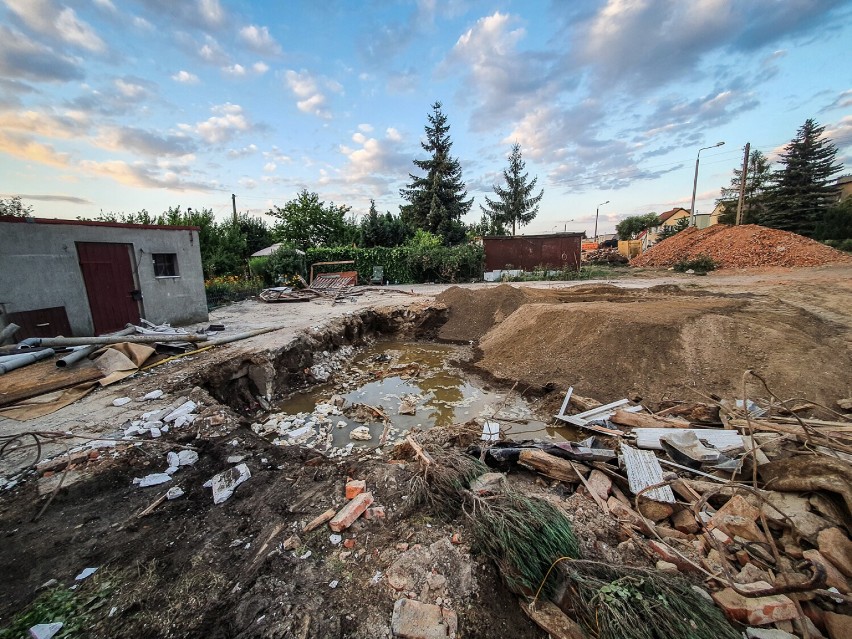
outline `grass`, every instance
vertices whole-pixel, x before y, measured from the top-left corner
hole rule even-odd
[[[518,276],[510,278],[509,281],[514,282],[545,281],[572,281],[621,278],[625,276],[630,272],[628,266],[600,265],[584,265],[579,270],[573,268],[558,270],[540,268],[530,272],[525,272]]]
[[[29,628],[35,625],[62,622],[63,626],[58,633],[54,635],[55,639],[71,639],[89,636],[90,629],[103,614],[98,615],[94,614],[112,600],[111,596],[116,587],[113,576],[109,574],[94,575],[77,590],[71,590],[65,586],[56,586],[44,592],[27,607],[12,618],[8,626],[0,630],[0,639],[18,639],[29,636]]]

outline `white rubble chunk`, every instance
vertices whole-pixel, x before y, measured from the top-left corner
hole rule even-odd
[[[113,406],[118,407],[124,406],[132,401],[130,397],[122,397],[116,399],[112,401]]]
[[[158,485],[166,482],[171,481],[172,477],[168,474],[164,473],[153,473],[139,479],[138,483],[135,478],[133,483],[137,483],[142,488]]]
[[[229,499],[237,487],[251,477],[251,473],[248,467],[244,462],[232,468],[219,474],[212,478],[213,500],[215,504],[219,504]]]
[[[63,622],[55,622],[51,623],[44,623],[35,625],[29,628],[29,634],[32,639],[50,639],[56,635],[63,626]]]
[[[372,438],[372,434],[367,426],[360,426],[350,431],[349,435],[350,439],[361,441],[368,441]]]
[[[76,581],[81,581],[87,578],[96,572],[99,569],[96,567],[89,567],[82,570],[80,574],[78,574],[75,578]]]
[[[159,389],[147,393],[143,396],[142,400],[153,400],[158,399],[163,396],[164,392]]]
[[[169,488],[166,494],[166,500],[173,500],[178,498],[184,495],[184,491],[181,487],[177,486],[172,486],[174,487]]]
[[[168,422],[172,422],[181,416],[185,416],[191,413],[196,409],[197,405],[194,401],[188,400],[163,418],[163,421]]]

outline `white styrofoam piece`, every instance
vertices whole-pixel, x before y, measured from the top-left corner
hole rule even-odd
[[[706,442],[711,446],[718,449],[741,448],[743,444],[739,431],[722,429],[676,429],[681,433],[691,432],[697,436],[699,440]],[[672,429],[666,428],[636,428],[632,431],[636,438],[636,446],[642,449],[663,450],[660,438],[672,434]]]

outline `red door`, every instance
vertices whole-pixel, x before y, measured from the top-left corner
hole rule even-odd
[[[123,329],[127,323],[138,324],[140,318],[138,301],[139,293],[136,289],[131,260],[132,250],[131,244],[105,243],[90,243],[76,242],[81,272],[84,280],[93,321],[95,334],[102,334]]]

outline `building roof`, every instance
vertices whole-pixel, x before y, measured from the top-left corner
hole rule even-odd
[[[250,257],[260,257],[269,256],[277,250],[281,245],[281,243],[276,243],[272,245],[259,250],[253,253]],[[305,253],[298,249],[293,249],[297,254],[304,255]]]
[[[689,210],[681,207],[677,207],[663,213],[659,217],[661,224],[665,222],[674,216],[679,212],[682,211],[689,214]]]
[[[114,222],[107,222],[88,220],[77,220],[38,218],[27,217],[5,216],[0,216],[0,222],[5,223],[15,223],[34,224],[57,225],[90,226],[123,228],[145,230],[157,230],[174,231],[183,230],[198,231],[200,227],[192,226],[156,225],[146,224],[134,224]]]

